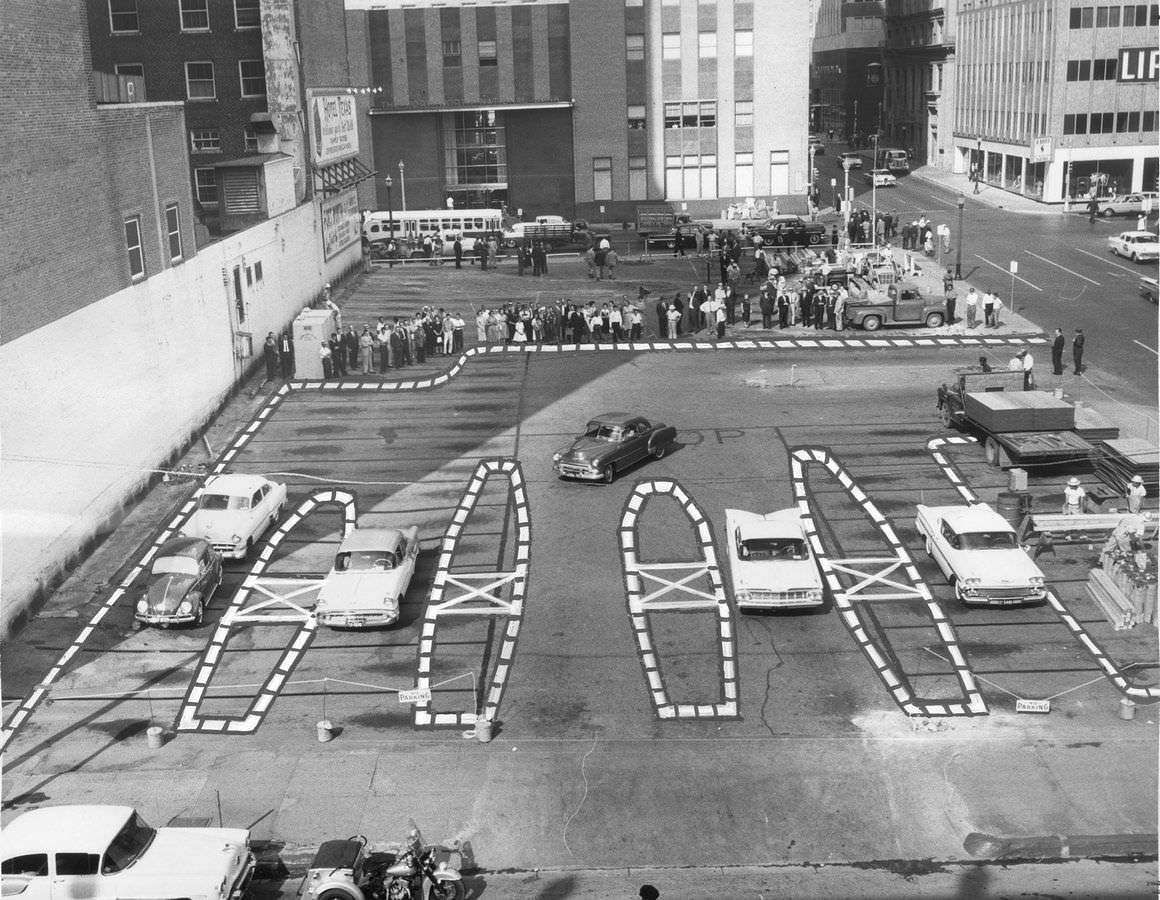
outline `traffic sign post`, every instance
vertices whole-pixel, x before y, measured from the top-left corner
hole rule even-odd
[[[1009,264],[1009,269],[1011,276],[1010,305],[1010,309],[1013,314],[1015,311],[1015,299],[1014,292],[1015,278],[1018,271],[1018,261],[1012,260]]]

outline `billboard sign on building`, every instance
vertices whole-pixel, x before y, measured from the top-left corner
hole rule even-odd
[[[357,191],[349,188],[333,195],[323,197],[320,202],[324,258],[328,260],[347,247],[361,238],[360,226],[361,222]]]
[[[1119,52],[1119,61],[1117,73],[1117,81],[1121,83],[1154,83],[1160,80],[1160,49],[1153,47],[1149,48],[1122,48]]]
[[[1053,142],[1051,137],[1036,137],[1030,141],[1028,162],[1032,163],[1051,162],[1053,154]]]
[[[312,134],[312,149],[315,166],[325,166],[359,153],[357,118],[354,96],[342,94],[312,96],[310,101]]]

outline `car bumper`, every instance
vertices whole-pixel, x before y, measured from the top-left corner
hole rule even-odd
[[[348,628],[364,628],[389,626],[395,624],[399,618],[399,612],[397,611],[366,612],[328,611],[317,613],[316,617],[319,624],[329,627]]]
[[[968,605],[991,606],[1010,606],[1039,603],[1046,600],[1046,589],[1040,588],[1024,588],[1015,590],[1007,588],[989,588],[981,587],[960,591],[959,596],[963,603]]]
[[[603,480],[604,476],[601,469],[592,469],[586,466],[568,463],[558,462],[553,465],[553,469],[559,477],[564,478],[593,481]]]
[[[232,886],[228,895],[227,900],[241,900],[247,893],[256,870],[256,860],[252,853],[248,853],[246,863],[243,870]]]
[[[747,598],[743,599],[738,598],[736,602],[739,611],[758,610],[793,609],[816,608],[821,607],[824,603],[824,596],[811,596],[803,589],[793,591],[763,591],[751,592]]]
[[[135,613],[134,617],[136,621],[149,625],[159,625],[164,626],[182,624],[189,624],[196,621],[196,617],[194,613],[184,614],[144,613]]]

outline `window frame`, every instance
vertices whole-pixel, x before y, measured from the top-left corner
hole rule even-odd
[[[239,59],[237,63],[238,69],[240,98],[249,99],[263,98],[267,96],[266,76],[263,59]],[[245,74],[243,66],[256,64],[262,69],[261,82],[262,89],[260,93],[247,92],[246,85],[247,80],[252,83],[258,80],[257,76]]]
[[[145,279],[146,275],[145,256],[141,228],[141,216],[129,216],[123,220],[126,251],[129,265],[131,280],[137,282]],[[130,225],[135,232],[135,240],[130,234]]]
[[[612,156],[592,157],[593,195],[593,202],[599,202],[603,201],[608,202],[613,199],[613,179]]]
[[[206,33],[211,31],[209,0],[179,0],[178,4],[179,20],[179,28],[182,33]],[[186,14],[204,14],[205,25],[186,25]],[[186,9],[187,5],[201,3],[200,9]]]
[[[222,153],[220,130],[216,128],[197,128],[189,129],[190,145],[190,152],[200,154]]]
[[[233,4],[234,14],[234,26],[235,30],[252,30],[261,28],[261,17],[260,0],[234,0]],[[241,20],[243,17],[239,14],[244,10],[246,14],[245,18],[248,18],[251,11],[257,16],[257,21],[253,24],[242,24]],[[241,6],[238,4],[245,4]]]
[[[735,101],[734,106],[734,127],[752,127],[754,123],[754,103],[751,99],[746,101]]]
[[[681,36],[680,32],[663,32],[661,36],[662,40],[662,51],[661,56],[663,61],[679,61],[681,57],[680,48],[680,40]]]
[[[110,33],[114,35],[135,34],[140,34],[140,13],[137,0],[107,0],[107,8]],[[117,16],[122,18],[132,16],[134,24],[132,28],[120,28],[116,27]],[[113,8],[115,3],[125,6],[132,5],[132,13],[122,10],[115,12]]]
[[[187,100],[193,102],[211,102],[217,100],[216,85],[216,70],[212,60],[185,60],[184,65],[184,71],[186,95]],[[191,84],[195,81],[200,84],[208,82],[205,78],[190,79],[190,66],[208,66],[210,74],[208,81],[212,89],[212,94],[208,96],[193,96],[191,92]]]
[[[628,130],[647,130],[647,112],[645,104],[628,104],[626,111],[628,126]]]
[[[165,206],[165,224],[171,262],[177,262],[184,259],[183,245],[181,233],[180,208],[177,203],[170,203]]]
[[[498,66],[498,53],[497,42],[494,40],[480,40],[477,44],[477,49],[480,67],[494,67]]]
[[[211,166],[200,166],[193,169],[193,190],[195,200],[204,207],[217,207],[218,203],[216,175],[216,169]],[[212,187],[213,199],[203,199],[203,193]],[[212,185],[203,184],[202,177],[207,175],[214,181]]]
[[[718,54],[717,31],[698,31],[698,59],[716,59]]]
[[[625,49],[627,61],[636,61],[645,59],[645,51],[646,41],[644,33],[627,33],[625,37]]]
[[[754,55],[754,33],[752,29],[741,29],[734,32],[734,56],[737,58],[752,58]],[[743,34],[747,37],[742,38]]]

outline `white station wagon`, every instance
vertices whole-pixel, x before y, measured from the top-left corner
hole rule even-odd
[[[414,574],[419,547],[418,526],[410,526],[404,529],[355,529],[344,538],[320,590],[314,613],[320,624],[335,627],[367,627],[392,625],[399,619],[401,604]]]
[[[107,898],[111,900],[150,900],[154,898],[188,898],[192,900],[238,900],[244,895],[254,872],[255,860],[249,848],[249,833],[246,829],[169,827],[156,829],[147,825],[133,808],[125,806],[67,805],[30,811],[18,817],[0,833],[0,880],[3,898],[17,897],[21,900],[60,900],[70,898]]]
[[[824,603],[823,583],[809,544],[798,509],[792,508],[763,515],[735,509],[725,509],[730,564],[735,598],[739,610],[819,607]]]
[[[199,499],[198,507],[184,529],[185,535],[203,538],[225,557],[235,559],[244,559],[268,527],[276,524],[285,506],[287,494],[286,486],[257,475],[235,473],[218,475],[208,479]]]

